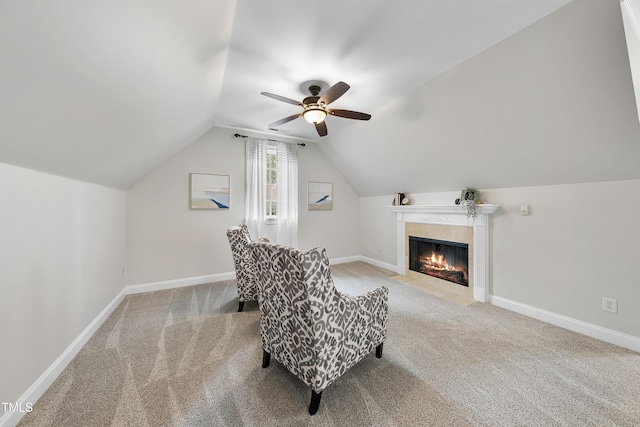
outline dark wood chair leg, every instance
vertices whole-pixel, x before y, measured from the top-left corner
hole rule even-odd
[[[322,394],[322,390],[320,393],[316,393],[316,392],[312,390],[312,394],[311,401],[309,407],[309,413],[310,415],[314,415],[318,410]]]
[[[262,368],[266,368],[269,366],[270,362],[270,354],[264,350],[263,351],[263,357]]]
[[[243,310],[244,305],[244,301],[239,301],[239,303],[238,312],[242,312]]]
[[[382,356],[383,346],[383,342],[376,347],[376,356],[377,358],[381,358]]]

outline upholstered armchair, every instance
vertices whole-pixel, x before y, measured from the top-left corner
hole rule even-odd
[[[324,248],[318,248],[305,252],[293,248],[267,243],[255,242],[250,244],[254,260],[258,289],[258,301],[260,313],[260,328],[263,350],[263,368],[269,367],[271,355],[311,388],[312,394],[308,412],[312,415],[317,412],[323,390],[374,349],[378,358],[382,356],[383,343],[386,337],[388,312],[388,288],[381,287],[356,297],[338,292],[331,277],[328,257]]]
[[[246,225],[243,224],[239,226],[234,225],[229,228],[226,233],[229,241],[234,262],[237,282],[239,304],[238,313],[243,310],[245,301],[254,301],[258,299],[257,288],[255,282],[255,273],[251,253],[248,245],[252,242],[250,234]],[[268,239],[262,238],[257,241],[268,242]]]

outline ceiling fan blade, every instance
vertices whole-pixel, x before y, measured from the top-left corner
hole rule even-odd
[[[325,122],[323,120],[322,122],[316,123],[315,124],[316,129],[320,137],[321,136],[322,137],[327,135],[327,127]]]
[[[369,114],[354,111],[337,109],[327,109],[327,113],[334,116],[352,119],[363,120],[369,120],[372,116]]]
[[[318,101],[319,104],[327,105],[333,102],[343,95],[350,87],[347,83],[340,81],[331,87],[322,95]]]
[[[287,117],[272,123],[267,126],[270,128],[276,128],[281,125],[288,122],[293,120],[301,116],[302,114],[303,113],[299,113]]]
[[[304,107],[304,106],[301,102],[288,98],[278,95],[267,92],[261,92],[262,95],[278,100],[284,102]]]

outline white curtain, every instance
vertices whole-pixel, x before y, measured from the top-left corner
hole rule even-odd
[[[298,211],[298,176],[297,145],[278,142],[276,147],[277,159],[277,186],[278,190],[277,209],[277,223],[275,233],[268,232],[266,228],[266,170],[269,142],[263,139],[247,138],[246,143],[246,185],[245,220],[253,239],[257,238],[275,235],[275,243],[289,246],[297,247]]]
[[[298,172],[297,145],[280,142],[278,142],[277,149],[277,180],[278,184],[277,217],[277,230],[276,243],[289,246],[297,247],[298,241]]]
[[[268,144],[266,140],[251,138],[247,138],[246,143],[246,181],[245,220],[252,238],[256,239],[265,236],[266,208],[265,209],[266,197],[266,169]]]

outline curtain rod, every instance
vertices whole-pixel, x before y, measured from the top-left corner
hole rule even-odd
[[[287,143],[296,144],[299,146],[305,147],[307,145],[304,143],[299,143],[293,142],[281,141],[273,139],[267,139],[268,141],[275,142],[282,142]],[[237,138],[246,138],[249,136],[236,133],[233,136]]]

